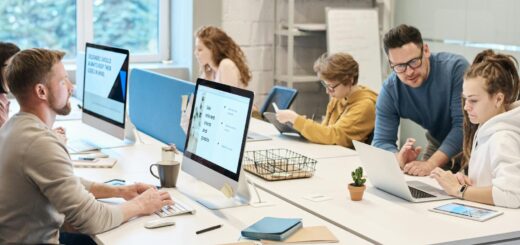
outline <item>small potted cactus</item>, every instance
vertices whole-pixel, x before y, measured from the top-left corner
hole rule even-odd
[[[362,200],[363,195],[366,188],[367,187],[363,184],[366,182],[366,178],[363,175],[363,171],[362,167],[359,167],[353,171],[352,172],[352,177],[353,183],[349,184],[348,189],[350,193],[351,199],[351,200],[355,201],[359,201]]]

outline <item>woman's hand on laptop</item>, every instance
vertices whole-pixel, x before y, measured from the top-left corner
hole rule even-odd
[[[447,193],[452,196],[458,196],[459,191],[461,186],[464,185],[459,182],[459,178],[450,171],[445,171],[438,167],[431,171],[430,177],[434,178],[439,184],[446,192]]]

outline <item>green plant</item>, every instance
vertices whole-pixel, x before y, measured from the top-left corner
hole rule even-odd
[[[354,182],[353,185],[356,186],[363,186],[366,181],[366,178],[363,177],[363,171],[362,167],[359,167],[353,171],[352,172],[352,178]]]

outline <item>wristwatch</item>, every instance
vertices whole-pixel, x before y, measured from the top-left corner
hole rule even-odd
[[[463,184],[460,188],[458,194],[458,196],[460,199],[464,199],[464,195],[468,187],[468,185],[467,184]]]

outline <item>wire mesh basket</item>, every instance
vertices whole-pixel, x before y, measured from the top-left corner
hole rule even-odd
[[[244,153],[243,164],[245,170],[262,178],[269,181],[305,178],[312,177],[316,169],[316,160],[286,149],[281,148],[279,149],[271,149],[251,151],[247,151]]]

